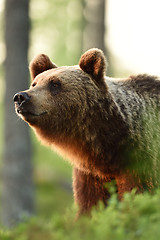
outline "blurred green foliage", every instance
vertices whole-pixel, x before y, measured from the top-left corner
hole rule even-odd
[[[83,18],[83,7],[82,0],[68,0],[70,1],[62,0],[56,0],[52,1],[48,0],[42,0],[38,1],[38,5],[36,0],[32,0],[31,3],[30,13],[31,21],[31,40],[30,57],[34,56],[41,51],[43,51],[50,56],[57,65],[73,65],[77,64],[81,53],[82,45],[82,40]]]
[[[147,193],[143,195],[135,195],[135,190],[134,192],[125,194],[124,201],[120,202],[117,199],[117,195],[113,193],[108,206],[106,209],[101,203],[98,211],[93,209],[92,214],[92,218],[82,217],[77,221],[75,221],[75,208],[69,209],[64,213],[58,214],[53,213],[52,217],[48,219],[37,218],[33,218],[30,222],[21,224],[11,231],[0,230],[0,240],[45,240],[43,239],[52,240],[81,240],[79,239],[88,240],[108,240],[112,239],[117,240],[144,240],[148,239],[152,240],[156,240],[160,239],[160,233],[159,229],[160,221],[160,190],[153,196]]]

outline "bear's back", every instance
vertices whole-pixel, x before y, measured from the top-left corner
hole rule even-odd
[[[160,109],[160,81],[157,77],[151,76],[145,74],[143,75],[132,76],[127,79],[118,79],[118,80],[110,78],[106,78],[106,82],[109,88],[109,90],[112,96],[119,107],[120,110],[126,119],[126,121],[135,121],[141,116],[152,114],[152,118],[155,112],[157,113]]]

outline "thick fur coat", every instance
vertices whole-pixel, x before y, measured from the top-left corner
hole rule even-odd
[[[119,199],[121,199],[124,192],[129,191],[136,187],[138,193],[146,190],[152,190],[159,185],[159,134],[160,86],[160,82],[157,77],[146,75],[131,76],[126,79],[113,79],[105,76],[106,74],[107,64],[104,55],[100,49],[91,49],[82,55],[78,66],[57,67],[46,55],[42,54],[33,59],[30,65],[30,71],[32,79],[31,87],[25,91],[17,93],[14,97],[16,111],[18,115],[30,125],[41,140],[55,149],[61,154],[68,158],[73,166],[73,186],[75,201],[79,204],[79,213],[84,213],[89,212],[92,206],[97,204],[100,199],[106,204],[110,194],[104,184],[114,179],[116,183]]]

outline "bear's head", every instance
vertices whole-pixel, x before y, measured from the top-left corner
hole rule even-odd
[[[78,134],[78,126],[84,126],[86,119],[94,122],[93,116],[96,112],[97,116],[99,105],[106,94],[107,90],[107,86],[105,82],[106,61],[103,52],[98,49],[90,49],[82,55],[79,62],[79,66],[70,66],[58,67],[49,60],[48,56],[41,54],[33,59],[30,64],[30,72],[32,80],[31,86],[28,90],[17,93],[14,97],[15,107],[17,114],[25,121],[29,123],[39,134],[53,139],[60,135],[62,138],[66,135],[73,135],[77,132]]]

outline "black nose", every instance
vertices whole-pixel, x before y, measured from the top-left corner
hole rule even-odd
[[[15,94],[13,98],[13,100],[14,102],[19,104],[19,105],[24,102],[28,101],[30,98],[30,96],[25,92],[20,92],[16,94]]]

